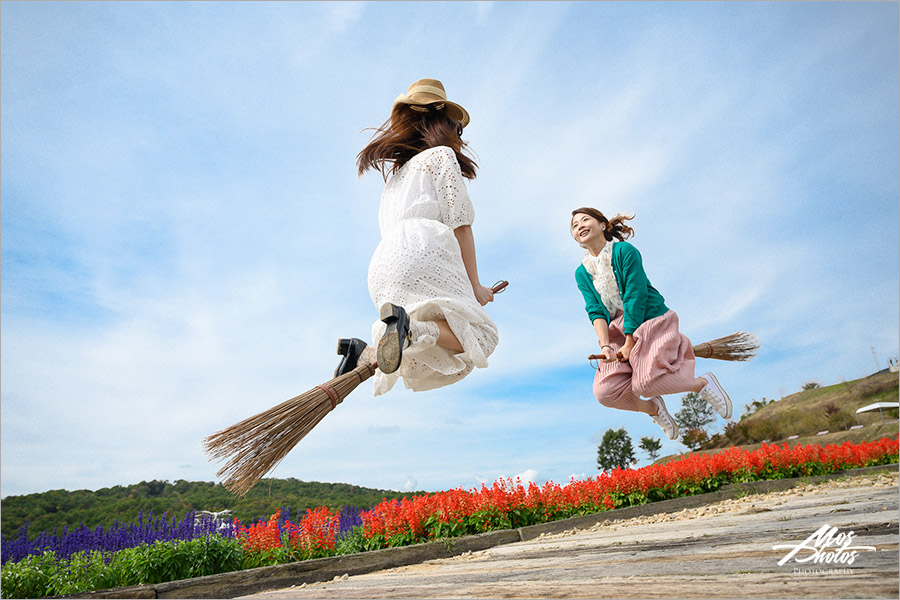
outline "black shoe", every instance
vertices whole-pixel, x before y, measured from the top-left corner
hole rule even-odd
[[[393,373],[399,369],[402,358],[402,351],[409,342],[410,337],[408,316],[404,308],[388,303],[381,307],[380,318],[387,326],[384,334],[379,341],[377,349],[377,359],[378,369],[385,373]]]
[[[364,341],[357,338],[343,338],[338,341],[337,350],[337,354],[344,356],[336,369],[334,376],[338,377],[351,371],[358,366],[358,361],[361,354],[367,345]]]

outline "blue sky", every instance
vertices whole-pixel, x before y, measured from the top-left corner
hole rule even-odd
[[[334,370],[337,337],[367,337],[376,314],[368,295],[365,274],[378,237],[377,212],[382,183],[378,175],[355,176],[355,158],[398,94],[419,77],[437,77],[473,118],[465,133],[481,170],[468,189],[476,207],[475,234],[482,283],[508,278],[511,287],[489,307],[502,340],[489,365],[456,385],[420,394],[397,388],[375,399],[367,382],[324,420],[279,466],[273,476],[396,489],[470,488],[503,476],[543,482],[596,475],[596,446],[606,429],[626,427],[635,443],[643,436],[663,438],[663,454],[684,451],[645,416],[602,408],[593,397],[587,355],[598,348],[573,276],[583,252],[567,233],[570,210],[583,205],[630,214],[649,278],[680,317],[682,331],[697,343],[738,330],[754,331],[763,343],[759,358],[749,363],[698,362],[698,373],[712,369],[732,396],[737,414],[753,399],[783,397],[811,379],[827,385],[868,375],[898,355],[898,130],[898,3],[595,3],[591,2],[311,3],[2,2],[2,246],[2,380],[2,495],[111,486],[155,479],[213,481],[218,467],[202,454],[202,437],[322,383]],[[681,398],[666,398],[673,413]]]

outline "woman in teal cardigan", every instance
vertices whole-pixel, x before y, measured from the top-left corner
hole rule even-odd
[[[576,272],[576,282],[584,298],[586,312],[594,327],[602,351],[593,386],[594,396],[606,407],[647,413],[659,425],[670,439],[678,438],[678,426],[668,411],[662,395],[696,391],[713,406],[723,418],[731,418],[732,407],[730,399],[713,374],[707,373],[700,377],[694,377],[695,358],[691,341],[678,330],[678,315],[665,305],[663,297],[650,283],[643,268],[641,256],[637,249],[626,241],[635,231],[624,222],[633,218],[619,215],[610,220],[596,209],[583,207],[572,212],[571,231],[574,238],[587,252]]]

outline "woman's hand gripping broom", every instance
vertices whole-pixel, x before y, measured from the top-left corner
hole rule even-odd
[[[759,347],[758,339],[751,333],[745,332],[738,332],[693,346],[695,357],[731,361],[746,361],[755,357]],[[588,361],[601,360],[603,356],[596,354],[588,355]]]

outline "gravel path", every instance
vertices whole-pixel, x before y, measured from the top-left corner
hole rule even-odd
[[[611,521],[445,559],[318,583],[259,593],[246,598],[768,598],[898,598],[898,517],[900,510],[897,473],[884,473],[797,487],[787,491],[753,495],[671,513]],[[823,549],[819,556],[848,560],[853,547],[875,548],[858,550],[851,564],[812,562],[812,550],[800,550],[782,565],[777,565],[791,550],[772,546],[800,545],[825,525],[838,528],[835,534],[852,547],[840,552],[834,543]]]

